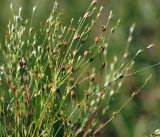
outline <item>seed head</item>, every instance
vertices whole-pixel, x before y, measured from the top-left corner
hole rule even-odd
[[[115,110],[112,114],[113,118],[114,117],[118,114],[117,113]]]
[[[33,14],[35,12],[36,8],[34,5],[33,10]]]
[[[11,88],[11,92],[14,93],[16,92],[16,86],[14,86]]]
[[[10,7],[10,9],[13,10],[13,4],[11,2]]]
[[[75,91],[72,90],[71,93],[71,97],[74,98],[76,97]]]
[[[102,69],[104,69],[106,64],[105,65],[105,61],[102,65]]]
[[[77,51],[75,48],[72,53],[74,57],[76,55]]]
[[[76,106],[76,108],[80,108],[80,104],[78,103]]]
[[[89,17],[90,16],[90,12],[86,12],[83,18],[85,18],[85,19]]]
[[[105,32],[106,30],[106,26],[101,26],[102,31]]]
[[[97,0],[93,0],[91,4],[93,6],[95,6],[97,4]]]
[[[132,95],[132,99],[136,94],[136,92],[133,92]]]
[[[64,72],[65,68],[63,64],[60,69],[61,72]]]
[[[69,79],[70,84],[71,83],[74,82],[74,78],[72,77],[70,78]]]
[[[79,40],[80,39],[80,35],[79,35],[76,33],[73,38],[75,40]]]
[[[26,96],[26,100],[28,106],[30,102],[30,95],[29,92]]]
[[[96,80],[95,79],[95,75],[92,75],[90,79],[92,81]]]
[[[95,39],[95,42],[96,44],[100,42],[100,37],[97,36]]]
[[[74,67],[70,66],[72,67],[69,67],[69,72],[74,72]]]
[[[109,15],[109,19],[110,21],[113,17],[113,15],[112,11],[110,11]]]
[[[11,83],[11,81],[8,77],[6,81],[9,86]]]
[[[63,44],[65,48],[66,48],[68,44],[67,40],[66,42],[65,40]]]
[[[87,56],[88,55],[88,51],[84,51],[84,56]]]

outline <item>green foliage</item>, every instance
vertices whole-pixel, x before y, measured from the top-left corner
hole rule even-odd
[[[114,56],[112,61],[108,61],[108,46],[111,46],[110,39],[115,32],[120,22],[120,18],[111,28],[108,27],[113,18],[111,11],[106,24],[101,27],[100,34],[91,41],[89,45],[86,44],[89,36],[96,22],[101,14],[102,8],[97,9],[96,6],[97,2],[93,1],[84,14],[75,25],[74,19],[71,19],[70,24],[68,27],[62,24],[63,13],[57,11],[58,3],[55,2],[51,13],[46,22],[39,24],[39,31],[35,30],[32,24],[36,10],[36,7],[33,7],[33,14],[31,19],[24,19],[21,13],[23,8],[20,8],[18,14],[15,15],[15,13],[11,3],[10,7],[14,18],[8,23],[8,31],[5,38],[5,44],[1,46],[0,82],[0,122],[0,136],[23,136],[28,137],[33,136],[51,136],[55,137],[66,136],[81,136],[85,137],[88,135],[97,135],[101,129],[114,119],[117,114],[134,98],[146,84],[149,78],[145,78],[144,83],[137,91],[133,92],[130,96],[117,110],[112,112],[112,103],[114,98],[118,93],[125,77],[138,76],[142,69],[131,73],[130,70],[134,63],[134,60],[139,54],[153,46],[152,44],[145,48],[138,50],[134,57],[129,60],[127,59],[129,46],[132,40],[132,36],[135,25],[133,24],[130,29],[129,35],[124,52],[119,56]],[[103,124],[101,121],[99,116],[107,116],[108,118]]]

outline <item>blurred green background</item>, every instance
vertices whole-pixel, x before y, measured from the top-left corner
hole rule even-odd
[[[96,36],[100,31],[102,23],[103,25],[107,20],[110,10],[113,10],[114,18],[116,19],[121,18],[121,22],[116,32],[112,38],[110,43],[110,53],[111,59],[115,54],[119,54],[119,49],[123,50],[127,40],[130,26],[134,23],[137,25],[133,34],[133,40],[130,47],[129,51],[131,57],[135,55],[138,49],[147,47],[150,43],[154,43],[156,46],[146,51],[135,59],[134,71],[154,64],[160,62],[160,0],[121,0],[123,1],[115,0],[98,0],[98,6],[102,5],[104,8],[101,17],[97,23],[96,28],[92,32],[91,38]],[[152,73],[152,77],[148,84],[136,98],[130,103],[125,108],[102,132],[100,136],[123,137],[143,137],[147,136],[155,130],[155,129],[160,128],[160,67],[159,66],[142,71],[143,74],[147,74]],[[11,2],[13,3],[13,7],[16,13],[19,10],[17,10],[21,5],[23,8],[23,14],[25,18],[31,18],[32,14],[32,8],[37,2],[36,0],[0,0],[0,41],[4,44],[4,39],[7,29],[7,25],[12,15],[9,7]],[[59,10],[64,9],[63,22],[65,25],[69,24],[71,18],[74,17],[77,21],[80,16],[82,16],[87,8],[91,2],[91,0],[58,0],[59,6]],[[133,78],[127,78],[120,94],[115,98],[115,109],[118,107],[116,104],[123,104],[130,96],[133,90],[138,89],[143,82],[143,77],[135,77]],[[33,18],[35,26],[37,26],[47,18],[53,6],[54,0],[38,0],[38,6],[37,10]],[[104,120],[106,119],[102,118]]]

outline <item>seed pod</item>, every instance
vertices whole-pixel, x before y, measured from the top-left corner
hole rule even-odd
[[[119,77],[119,79],[122,79],[124,76],[124,74],[121,74]]]
[[[101,26],[102,31],[105,32],[106,30],[106,26]]]
[[[98,36],[95,38],[95,42],[96,44],[100,42],[100,38]]]
[[[65,68],[63,64],[60,69],[61,72],[64,72]]]
[[[75,48],[72,53],[74,57],[76,55],[77,51]]]
[[[19,106],[19,102],[17,100],[16,102],[16,111],[18,111]]]
[[[48,45],[47,50],[49,53],[51,48],[49,46]]]
[[[97,0],[93,0],[91,4],[93,6],[95,6],[97,4]]]
[[[118,114],[117,113],[116,111],[112,113],[113,118],[114,117]]]
[[[11,80],[8,78],[7,78],[6,82],[9,86],[11,84]]]
[[[22,115],[19,111],[18,113],[18,117],[21,118]]]
[[[57,46],[58,50],[62,45],[62,43],[60,42],[58,42]]]
[[[70,66],[72,67],[69,67],[69,72],[74,72],[74,67]]]
[[[111,33],[114,33],[115,32],[115,28],[112,28],[111,31]]]
[[[85,44],[85,39],[84,38],[82,39],[81,40],[82,45],[84,42]]]
[[[66,42],[65,40],[63,44],[65,48],[66,48],[68,44],[67,40]]]
[[[72,90],[71,93],[71,97],[74,98],[76,97],[75,91]]]
[[[16,86],[14,86],[11,88],[11,92],[14,93],[16,92]]]
[[[133,92],[132,95],[132,99],[136,94],[136,92]]]
[[[75,88],[78,87],[78,83],[75,83]]]
[[[21,68],[25,68],[26,64],[26,62],[24,58],[22,58],[24,57],[20,58],[19,64]]]
[[[69,78],[69,82],[72,83],[74,82],[74,78],[70,77],[72,78]]]
[[[101,93],[100,91],[100,95],[101,97],[105,94],[103,90]]]
[[[78,103],[76,106],[76,108],[80,108],[80,104]]]
[[[93,82],[95,79],[95,75],[91,76],[90,80]]]
[[[85,18],[85,19],[89,17],[90,16],[90,12],[86,12],[83,18]]]
[[[88,51],[84,51],[84,56],[87,56],[88,55]]]
[[[104,69],[105,65],[105,61],[102,65],[102,69]]]
[[[59,88],[57,88],[56,91],[60,96],[61,98],[61,92]]]
[[[76,40],[80,39],[80,35],[79,35],[76,33],[73,38],[75,40]]]
[[[75,32],[77,30],[74,28],[70,28],[71,33],[72,32]]]

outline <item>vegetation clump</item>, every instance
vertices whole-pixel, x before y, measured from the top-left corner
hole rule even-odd
[[[110,39],[116,30],[120,22],[119,18],[113,27],[108,27],[113,18],[112,11],[110,13],[106,24],[101,26],[100,34],[88,44],[87,41],[90,34],[101,14],[102,8],[96,8],[97,1],[93,0],[87,10],[74,26],[75,20],[71,19],[69,27],[63,25],[61,19],[64,17],[62,12],[57,12],[58,3],[56,1],[50,15],[46,21],[40,25],[37,32],[31,22],[34,18],[29,19],[24,19],[21,13],[23,8],[20,8],[18,14],[16,15],[12,6],[10,7],[13,14],[13,18],[8,25],[8,29],[5,40],[5,45],[1,45],[0,84],[0,136],[21,136],[25,137],[46,136],[60,137],[65,136],[81,136],[85,137],[89,135],[97,136],[101,129],[107,125],[110,121],[116,117],[119,112],[123,109],[133,97],[139,93],[149,79],[147,76],[145,83],[137,90],[133,92],[130,98],[115,111],[113,111],[110,118],[109,109],[114,97],[118,92],[123,82],[123,79],[127,77],[139,75],[142,70],[131,73],[130,70],[134,63],[134,59],[145,50],[153,46],[152,44],[146,48],[138,51],[133,58],[129,59],[128,56],[128,48],[132,39],[132,35],[135,25],[133,24],[130,29],[128,40],[124,52],[120,57],[114,56],[112,62],[108,61],[108,48],[111,44]],[[106,116],[107,119],[103,124],[100,118],[102,116]],[[33,7],[33,16],[36,11],[36,7]]]

